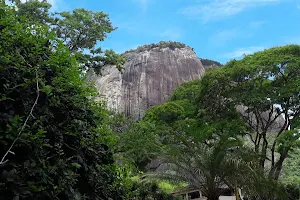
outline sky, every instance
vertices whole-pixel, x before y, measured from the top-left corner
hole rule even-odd
[[[194,49],[198,57],[211,59],[224,63],[232,59],[240,59],[245,54],[250,54],[254,52],[263,50],[271,47],[289,44],[300,44],[300,0],[48,0],[53,4],[53,8],[59,11],[80,8],[96,11],[102,11],[109,14],[113,26],[118,27],[114,32],[110,34],[106,40],[99,45],[106,49],[112,49],[119,53],[147,44],[170,40],[185,43]]]

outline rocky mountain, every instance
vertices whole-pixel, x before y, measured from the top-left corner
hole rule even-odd
[[[205,68],[206,69],[218,67],[222,66],[222,64],[216,61],[211,60],[207,59],[202,59],[201,57],[200,61],[201,59],[201,62]]]
[[[103,99],[105,99],[109,108],[122,113],[135,119],[139,119],[143,117],[146,110],[154,105],[160,104],[167,100],[172,92],[179,84],[199,78],[205,73],[205,69],[212,67],[219,66],[220,64],[214,61],[202,60],[197,57],[192,48],[177,42],[161,42],[157,44],[146,45],[139,47],[135,50],[129,50],[123,54],[127,59],[127,60],[123,67],[123,71],[119,72],[115,66],[107,66],[102,69],[100,77],[93,72],[89,72],[89,78],[94,81],[95,84]],[[205,65],[201,62],[204,61]]]

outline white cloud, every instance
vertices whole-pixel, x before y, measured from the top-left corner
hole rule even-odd
[[[114,25],[118,27],[118,30],[122,30],[132,35],[144,35],[159,38],[165,40],[176,40],[182,37],[183,33],[183,30],[178,27],[167,26],[159,25],[154,26],[152,25],[148,25],[138,20],[128,20],[125,22],[120,21],[122,20],[112,20],[114,21]]]
[[[149,0],[133,0],[133,2],[138,4],[139,5],[140,5],[143,10],[143,11],[147,10],[149,2],[151,1]]]
[[[274,3],[280,2],[282,0],[211,0],[210,3],[204,4],[200,4],[192,5],[183,9],[182,13],[187,16],[195,18],[199,18],[206,22],[210,20],[222,19],[222,18],[235,15],[245,10],[250,8],[262,6]]]
[[[252,29],[248,30],[248,27],[244,27],[242,28],[237,28],[221,30],[213,34],[209,39],[209,43],[216,46],[222,46],[229,42],[243,39],[244,40],[251,38],[254,36],[254,33]]]
[[[182,35],[182,31],[180,29],[170,28],[172,29],[167,29],[159,33],[158,34],[159,37],[164,38],[168,40],[175,40],[179,39]]]
[[[221,56],[229,59],[233,59],[235,58],[237,59],[243,57],[245,55],[253,54],[253,53],[264,50],[266,48],[262,46],[249,46],[251,47],[243,48],[239,48],[232,52],[224,54],[225,55]]]
[[[249,23],[249,28],[255,29],[258,28],[259,28],[268,22],[264,21],[253,21]]]
[[[140,25],[139,21],[128,20],[124,21],[122,19],[124,18],[113,19],[112,17],[111,21],[112,20],[114,26],[118,27],[118,30],[125,30],[125,31],[133,33],[138,31],[138,27],[140,27]]]
[[[296,4],[296,8],[299,9],[300,9],[300,0],[294,0]]]
[[[227,30],[223,30],[216,33],[210,37],[209,41],[214,44],[218,46],[223,45],[227,42],[234,39],[238,37],[239,33],[238,33],[237,29],[231,29]]]

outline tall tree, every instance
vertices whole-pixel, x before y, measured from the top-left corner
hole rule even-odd
[[[107,64],[114,65],[120,69],[122,65],[125,61],[124,57],[117,54],[112,50],[107,50],[103,51],[99,46],[99,42],[103,41],[109,33],[117,29],[112,25],[108,15],[103,12],[95,12],[83,9],[83,8],[73,10],[72,12],[58,12],[52,13],[50,9],[51,5],[45,0],[41,1],[37,0],[29,0],[25,2],[18,0],[13,0],[18,9],[17,12],[18,16],[23,16],[29,19],[29,25],[39,24],[43,24],[48,26],[50,30],[56,32],[57,36],[69,49],[71,53],[75,55],[77,59],[81,64],[84,70],[89,69],[93,69],[98,73],[100,73],[101,67]]]
[[[239,61],[235,60],[231,61],[221,68],[209,72],[203,78],[201,82],[200,107],[204,112],[213,116],[215,120],[223,119],[238,111],[241,117],[248,126],[247,134],[252,145],[256,153],[260,154],[260,166],[268,171],[267,176],[277,180],[280,175],[284,161],[288,156],[290,150],[299,146],[299,140],[300,90],[300,46],[296,45],[290,45],[286,46],[273,48],[247,56]]]
[[[145,166],[153,159],[157,157],[157,154],[161,152],[163,147],[158,135],[156,131],[158,127],[148,122],[141,121],[131,125],[128,130],[119,135],[119,142],[117,146],[117,151],[120,159],[125,160],[130,163],[134,164],[137,170],[145,171]]]
[[[14,8],[0,3],[0,187],[0,199],[88,199],[123,199],[121,188],[118,184],[118,178],[114,165],[112,154],[106,143],[109,138],[110,131],[105,123],[108,116],[103,106],[94,101],[95,91],[84,79],[75,58],[60,40],[44,25],[30,26],[30,19],[19,17]]]
[[[11,0],[10,2],[14,3],[17,7],[18,8],[17,12],[18,16],[23,16],[28,18],[28,25],[40,24],[49,25],[53,23],[53,20],[51,16],[50,15],[49,11],[51,7],[51,5],[46,1],[48,0],[30,0],[23,2],[20,0]]]

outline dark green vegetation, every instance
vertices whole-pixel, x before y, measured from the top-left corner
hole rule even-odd
[[[207,59],[201,59],[201,63],[202,63],[204,67],[208,68],[221,67],[222,65],[222,64],[216,61],[211,60]]]
[[[173,41],[160,41],[159,43],[155,43],[141,46],[137,47],[137,49],[135,50],[129,50],[124,53],[135,52],[139,53],[139,52],[151,50],[151,49],[156,48],[162,49],[163,48],[169,48],[173,50],[177,48],[181,49],[182,48],[188,47],[188,46],[182,43]]]
[[[92,68],[98,73],[103,65],[109,64],[116,65],[119,69],[126,59],[124,57],[120,56],[111,50],[102,50],[97,44],[105,39],[107,35],[117,28],[113,27],[107,14],[100,12],[94,12],[83,9],[76,9],[71,12],[50,13],[49,10],[52,6],[46,1],[29,0],[22,4],[20,0],[13,0],[18,8],[16,15],[19,17],[23,17],[28,19],[28,24],[33,25],[39,24],[40,25],[46,25],[50,31],[56,33],[56,37],[62,41],[69,50],[71,54],[75,56],[78,63],[80,63],[82,68],[87,69]]]
[[[144,166],[140,158],[159,158],[171,166],[167,172],[149,176],[171,180],[185,181],[196,188],[201,188],[204,194],[211,199],[218,199],[218,188],[225,186],[232,188],[238,187],[243,189],[245,195],[250,199],[295,199],[299,197],[298,158],[299,147],[300,83],[300,46],[294,45],[273,48],[247,56],[240,61],[234,60],[228,63],[223,67],[209,70],[202,79],[183,84],[175,90],[169,101],[163,104],[155,106],[148,110],[144,119],[135,125],[144,129],[148,129],[148,138],[133,134],[130,129],[122,136],[132,138],[125,141],[134,141],[135,145],[127,146],[132,151],[136,150],[138,152],[129,156],[142,171]],[[138,146],[138,144],[146,144],[132,150],[131,146]],[[154,144],[162,148],[157,148],[148,144]],[[141,150],[142,146],[149,149]],[[286,192],[283,185],[287,185]],[[282,181],[279,179],[282,173]]]
[[[114,129],[117,125],[112,126],[111,115],[102,104],[93,101],[97,94],[94,88],[86,82],[82,71],[83,67],[91,67],[89,64],[97,60],[102,60],[95,68],[101,67],[106,62],[117,62],[124,59],[111,51],[98,55],[86,55],[82,53],[85,48],[92,51],[96,42],[104,39],[107,33],[113,30],[106,15],[102,13],[94,13],[80,9],[73,11],[73,14],[63,12],[58,20],[47,13],[47,9],[50,5],[44,2],[30,1],[25,4],[16,3],[19,9],[17,10],[2,3],[0,5],[0,106],[1,110],[0,121],[0,199],[42,199],[131,199],[137,195],[156,195],[156,199],[163,199],[158,196],[165,194],[158,189],[152,189],[155,185],[144,185],[136,181],[127,182],[121,178],[123,173],[114,162],[112,146],[115,142]],[[80,26],[84,26],[85,33],[76,35],[81,32]],[[86,29],[90,22],[95,29]],[[80,22],[82,18],[86,20],[84,25]],[[53,25],[53,19],[58,26]],[[64,35],[63,31],[69,35]],[[139,185],[143,186],[141,190]]]
[[[300,168],[299,170],[300,162],[300,149],[295,149],[294,151],[290,152],[288,158],[285,163],[283,169],[283,174],[282,178],[286,183],[291,184],[295,184],[295,183],[300,186]]]
[[[69,12],[50,14],[50,4],[33,0],[23,4],[19,1],[13,1],[18,9],[1,3],[0,12],[0,156],[0,199],[50,199],[153,199],[157,200],[176,199],[169,192],[179,186],[188,185],[202,191],[209,200],[217,200],[220,195],[220,187],[227,187],[236,190],[242,188],[244,199],[280,200],[289,199],[299,199],[300,184],[299,179],[300,81],[300,46],[292,45],[274,48],[246,56],[241,61],[234,60],[219,68],[210,69],[202,79],[183,84],[175,90],[169,101],[148,110],[143,120],[136,122],[130,120],[119,114],[109,112],[101,102],[96,102],[97,92],[86,80],[84,70],[92,68],[99,72],[104,64],[113,64],[120,68],[125,59],[111,50],[103,52],[98,46],[114,28],[111,24],[107,14],[79,9]],[[173,42],[162,42],[157,45],[146,45],[140,51],[155,47],[184,48],[184,44]],[[156,160],[158,166],[149,166],[150,162]]]
[[[67,47],[48,30],[47,26],[36,24],[32,27],[25,17],[16,17],[17,13],[11,8],[1,4],[0,13],[1,17],[0,26],[0,65],[1,99],[0,103],[1,111],[0,125],[1,135],[1,176],[0,199],[81,199],[86,198],[99,199],[118,198],[122,193],[118,185],[118,178],[112,157],[112,153],[107,146],[111,139],[107,138],[109,130],[104,124],[108,116],[104,108],[99,104],[94,103],[93,98],[96,93],[85,81],[81,76],[79,66]]]

